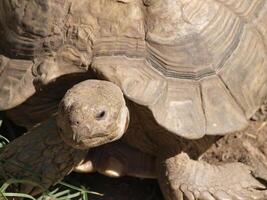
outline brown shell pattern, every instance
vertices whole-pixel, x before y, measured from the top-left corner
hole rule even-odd
[[[59,0],[55,1],[49,0],[42,1],[32,0],[25,1],[3,0],[0,4],[1,33],[5,38],[0,44],[1,50],[7,58],[16,55],[25,59],[31,57],[57,51],[61,44],[68,44],[87,54],[92,53],[91,65],[99,75],[119,85],[127,97],[131,100],[150,109],[157,122],[168,130],[178,135],[186,138],[195,139],[207,135],[225,134],[247,127],[247,121],[261,105],[267,95],[267,4],[266,0],[128,0]],[[41,9],[34,9],[37,4]],[[14,9],[19,11],[9,12]]]
[[[80,24],[73,23],[71,18],[70,9],[72,1],[68,0],[19,0],[0,0],[0,86],[0,110],[4,110],[12,108],[22,103],[34,94],[40,89],[38,85],[45,85],[59,77],[69,74],[85,72],[91,62],[91,47],[85,28]]]
[[[96,17],[99,24],[98,36],[95,42],[94,49],[93,67],[104,77],[120,85],[127,97],[137,103],[149,107],[157,122],[168,130],[184,138],[196,139],[206,135],[224,134],[239,130],[247,126],[247,121],[262,104],[267,95],[267,0],[252,1],[248,0],[183,0],[109,1],[95,1],[99,12],[92,5],[88,11]],[[114,13],[107,9],[114,7]]]

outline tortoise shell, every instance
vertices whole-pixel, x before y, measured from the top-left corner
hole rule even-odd
[[[178,0],[96,0],[92,1],[84,0],[49,0],[43,1],[35,0],[21,1],[23,5],[30,2],[40,6],[39,12],[35,11],[34,7],[24,7],[29,10],[28,15],[24,15],[19,12],[8,12],[19,4],[14,0],[2,0],[0,6],[1,26],[5,33],[0,47],[6,57],[12,57],[13,53],[27,60],[28,55],[40,58],[51,52],[58,52],[62,42],[78,48],[80,52],[85,52],[78,58],[84,58],[101,77],[111,81],[120,86],[126,97],[138,104],[148,107],[156,120],[161,126],[177,135],[191,139],[196,139],[206,135],[224,134],[239,130],[247,126],[248,121],[267,97],[267,0]],[[28,16],[27,23],[23,23],[23,16]],[[17,23],[6,25],[14,18]],[[9,35],[10,31],[19,37]],[[26,42],[32,39],[30,45]]]
[[[245,128],[250,118],[261,105],[267,96],[267,4],[266,0],[253,1],[249,0],[165,0],[122,0],[94,1],[85,9],[97,19],[98,26],[97,38],[94,43],[94,53],[92,67],[107,79],[119,85],[128,98],[137,103],[148,107],[159,124],[175,134],[190,139],[196,139],[206,135],[214,135],[230,133]]]
[[[72,19],[69,12],[71,2],[67,0],[19,0],[0,0],[0,86],[0,110],[4,110],[12,108],[24,102],[30,97],[35,94],[37,90],[40,90],[41,86],[46,85],[60,77],[70,74],[86,72],[91,61],[91,49],[87,42],[83,41],[88,39],[81,32],[77,33],[77,24],[71,22]]]

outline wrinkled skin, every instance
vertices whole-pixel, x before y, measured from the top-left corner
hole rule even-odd
[[[127,128],[129,119],[128,118],[128,110],[125,104],[122,93],[118,87],[109,82],[103,81],[90,80],[79,83],[68,91],[59,106],[59,109],[57,123],[59,128],[59,132],[63,140],[69,145],[78,149],[86,149],[95,147],[119,139]]]
[[[88,149],[117,140],[120,138],[127,128],[128,122],[128,111],[121,91],[117,86],[107,81],[87,80],[76,85],[67,92],[60,104],[59,111],[57,114],[44,122],[34,127],[26,134],[9,143],[0,156],[0,165],[5,175],[3,178],[7,180],[14,177],[36,183],[41,187],[36,187],[27,183],[13,190],[35,195],[45,190],[59,181],[85,160]],[[82,98],[78,98],[80,93]]]

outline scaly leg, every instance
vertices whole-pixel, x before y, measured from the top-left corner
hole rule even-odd
[[[65,144],[57,132],[57,127],[55,118],[51,118],[39,126],[35,127],[28,133],[11,142],[0,155],[0,176],[7,180],[14,178],[14,179],[23,180],[37,184],[39,186],[35,186],[31,184],[14,185],[16,187],[12,187],[12,191],[35,195],[47,189],[51,186],[56,183],[73,170],[73,168],[82,162],[86,155],[87,151],[73,149],[73,148]]]
[[[252,176],[250,167],[237,162],[220,165],[221,166],[212,165],[202,161],[195,161],[190,159],[187,154],[183,153],[172,157],[169,157],[158,162],[159,180],[161,187],[166,199],[171,200],[229,200],[263,200],[267,198],[266,188],[258,180]]]
[[[155,167],[155,158],[152,156],[144,153],[127,145],[120,141],[101,146],[90,150],[86,159],[82,164],[75,168],[75,172],[82,172],[87,173],[96,171],[104,175],[111,177],[121,177],[125,175],[142,178],[156,178]]]

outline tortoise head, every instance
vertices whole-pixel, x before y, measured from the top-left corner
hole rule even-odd
[[[94,147],[111,142],[120,138],[126,130],[128,126],[129,116],[128,110],[122,92],[118,86],[110,82],[97,80],[87,80],[76,85],[66,93],[59,106],[58,117],[57,121],[60,135],[65,142],[75,148],[81,149],[85,149]]]

